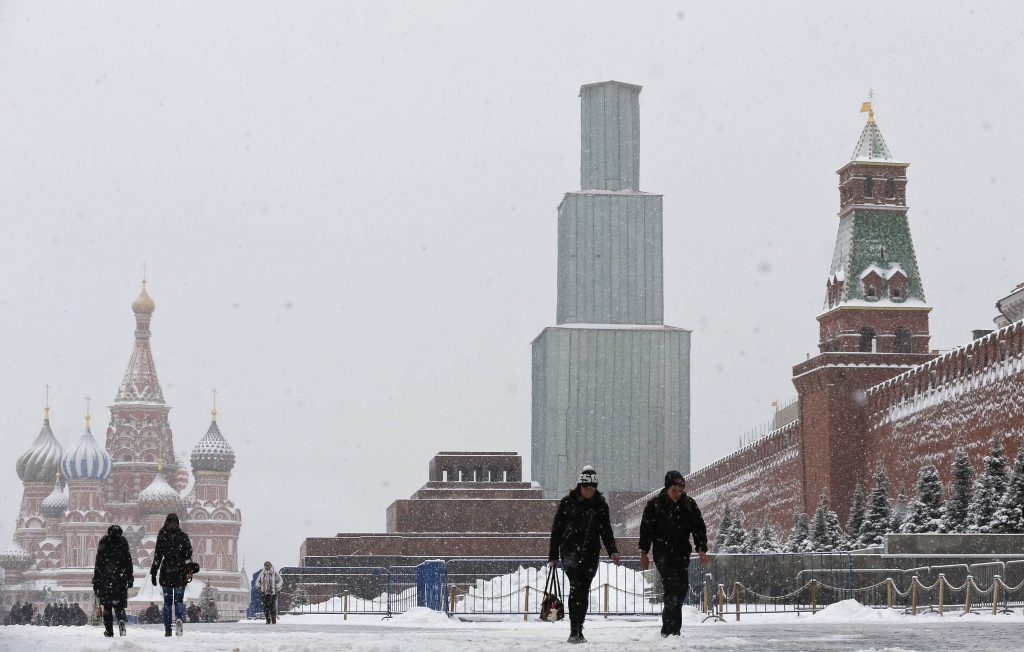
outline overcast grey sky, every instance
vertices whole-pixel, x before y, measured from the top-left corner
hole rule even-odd
[[[1024,278],[1020,259],[1022,88],[1024,10],[1016,3],[428,2],[6,2],[0,6],[0,548],[10,541],[22,490],[13,465],[40,429],[45,384],[52,384],[52,424],[65,448],[80,436],[85,395],[111,403],[131,352],[134,300],[145,260],[155,303],[152,344],[179,453],[186,456],[208,426],[211,388],[219,388],[220,427],[238,455],[230,492],[244,513],[240,546],[250,570],[264,559],[294,565],[302,538],[346,531],[384,531],[386,505],[425,483],[428,458],[441,449],[518,450],[530,464],[530,341],[555,319],[556,205],[564,192],[579,188],[579,85],[611,78],[641,85],[641,189],[665,194],[666,324],[693,329],[692,432],[694,469],[733,451],[741,434],[771,418],[771,400],[793,397],[790,369],[813,350],[838,219],[835,171],[849,158],[864,123],[859,106],[873,87],[878,122],[894,156],[910,162],[910,219],[931,314],[932,347],[946,349],[965,342],[972,328],[991,327],[995,301]],[[95,409],[100,440],[109,411]]]

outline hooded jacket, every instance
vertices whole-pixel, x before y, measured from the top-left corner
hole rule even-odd
[[[122,607],[127,606],[127,588],[133,586],[134,580],[133,574],[134,568],[128,542],[122,534],[122,529],[116,525],[111,525],[98,544],[92,581],[94,590],[100,602]]]
[[[553,522],[549,550],[549,561],[555,561],[572,557],[589,560],[596,567],[602,542],[609,555],[613,555],[618,553],[612,530],[608,505],[601,492],[595,492],[594,497],[588,500],[581,495],[578,487],[561,499]]]
[[[262,568],[256,580],[256,586],[262,595],[270,595],[278,593],[283,585],[283,579],[278,571],[272,566],[270,570]]]
[[[158,534],[150,574],[155,576],[159,568],[159,586],[164,587],[184,587],[188,583],[184,567],[185,562],[191,559],[193,552],[190,540],[187,534],[179,528],[173,528],[163,527]]]
[[[677,503],[668,496],[667,489],[663,489],[658,495],[648,501],[643,512],[640,528],[639,549],[646,554],[652,547],[656,564],[687,562],[694,546],[698,552],[707,552],[707,541],[706,526],[696,502],[685,492]],[[693,547],[690,542],[691,535],[693,539]]]

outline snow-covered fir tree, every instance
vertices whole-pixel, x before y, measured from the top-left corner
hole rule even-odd
[[[811,522],[808,549],[817,552],[832,552],[842,549],[845,543],[845,535],[842,531],[837,514],[830,509],[830,504],[827,492],[823,490],[819,498],[819,502]]]
[[[801,512],[794,515],[794,526],[788,538],[783,547],[784,552],[806,552],[810,533],[809,520],[807,514]]]
[[[983,469],[974,485],[972,498],[968,511],[968,522],[967,531],[973,533],[992,533],[995,515],[1001,504],[1008,485],[1007,468],[1007,459],[1000,435],[994,434],[992,441],[992,450],[983,459]]]
[[[865,516],[858,539],[858,543],[863,546],[881,545],[884,536],[889,530],[892,520],[892,508],[889,496],[889,481],[884,467],[879,466],[875,476],[875,486],[868,495]]]
[[[738,512],[732,516],[731,525],[725,536],[723,552],[737,553],[744,552],[746,547],[747,533],[742,523],[742,514]]]
[[[291,609],[298,611],[303,607],[310,604],[310,600],[307,592],[302,583],[296,585],[295,589],[292,594],[291,601]]]
[[[899,531],[906,533],[918,533],[937,532],[941,530],[943,523],[944,490],[936,466],[928,464],[919,470],[915,490],[915,497],[909,504],[907,514]]]
[[[722,517],[713,543],[715,552],[726,552],[725,548],[726,540],[731,529],[733,519],[731,505],[727,503],[724,508]]]
[[[1016,456],[1012,472],[1000,506],[996,512],[993,521],[993,531],[1002,534],[1024,534],[1024,446],[1021,446]]]
[[[857,541],[859,537],[863,522],[866,508],[864,491],[862,483],[858,482],[855,487],[848,518],[846,525],[846,531],[848,538],[848,548],[853,549],[857,547]]]
[[[902,480],[899,484],[899,489],[895,503],[893,505],[893,513],[892,522],[890,525],[890,532],[901,532],[901,527],[907,516],[909,500]]]
[[[763,553],[776,553],[782,551],[782,544],[779,542],[778,537],[766,518],[763,527],[760,531],[759,538],[759,551]]]
[[[751,553],[757,553],[761,552],[761,540],[760,542],[761,530],[754,526],[752,526],[747,532],[742,552]]]
[[[947,533],[962,533],[967,531],[968,519],[968,511],[973,494],[974,470],[969,457],[964,446],[960,444],[956,449],[951,469],[950,495],[944,507],[943,514],[943,522],[941,531]]]

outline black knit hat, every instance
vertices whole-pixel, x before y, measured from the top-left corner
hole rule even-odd
[[[678,470],[669,470],[665,476],[665,487],[667,488],[674,485],[680,485],[685,488],[686,481],[684,476]]]
[[[596,487],[598,483],[598,479],[596,471],[592,466],[588,465],[581,470],[578,480],[578,484],[581,486],[592,486]]]

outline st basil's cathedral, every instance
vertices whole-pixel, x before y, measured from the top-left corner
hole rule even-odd
[[[129,594],[131,610],[160,600],[157,587],[151,587],[148,575],[158,532],[169,512],[177,514],[193,545],[193,558],[201,568],[185,598],[197,598],[201,588],[209,586],[221,612],[243,610],[249,602],[249,583],[239,567],[238,540],[242,522],[241,512],[229,497],[229,482],[236,459],[234,452],[218,427],[215,404],[208,430],[191,451],[189,462],[176,455],[167,405],[157,374],[150,345],[150,324],[156,307],[144,283],[140,294],[131,307],[135,317],[134,348],[113,404],[103,446],[92,433],[87,409],[82,435],[66,451],[50,427],[48,401],[41,429],[33,444],[17,459],[16,471],[24,487],[12,545],[1,551],[0,605],[5,609],[15,602],[42,602],[60,600],[91,606],[93,598],[91,582],[97,546],[110,524],[120,524],[133,552],[136,580]]]

